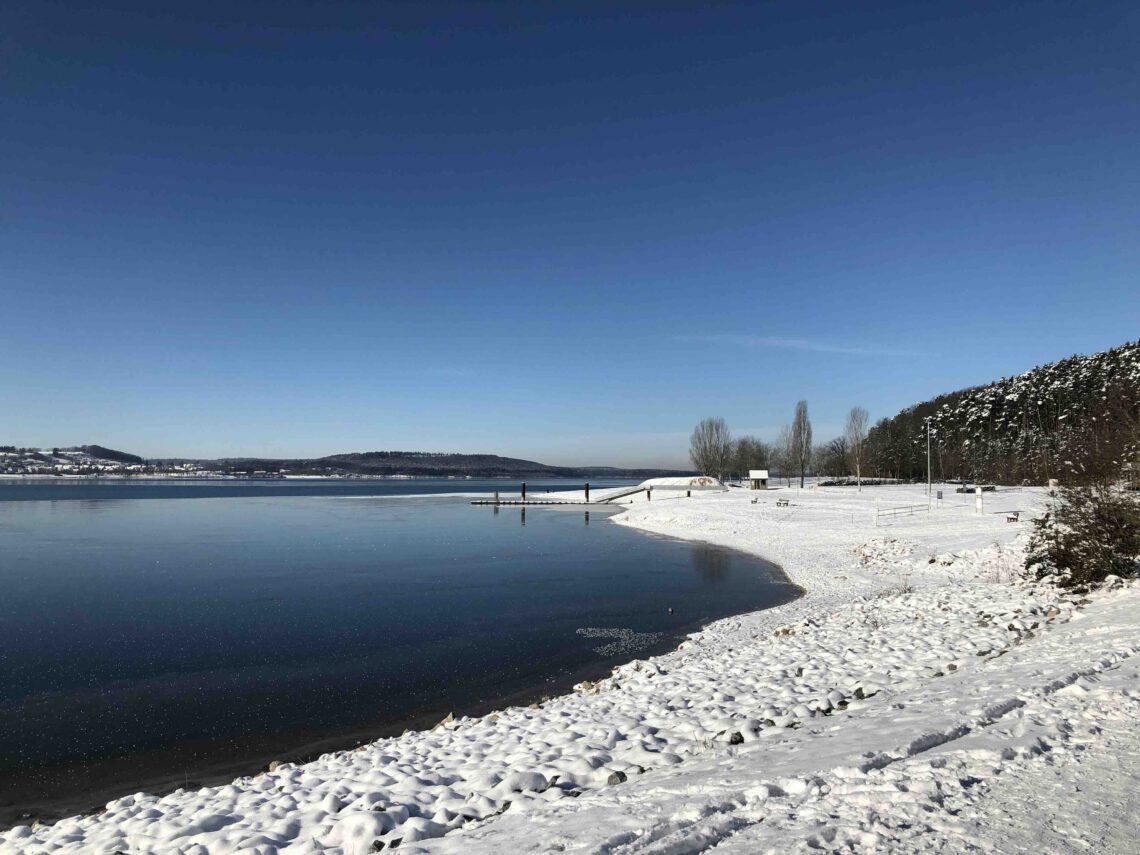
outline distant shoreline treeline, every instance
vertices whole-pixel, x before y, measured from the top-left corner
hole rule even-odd
[[[338,454],[317,458],[272,459],[264,458],[231,458],[185,461],[232,474],[262,472],[279,472],[292,475],[327,475],[334,474],[380,476],[402,475],[424,477],[469,476],[473,477],[626,478],[645,478],[693,474],[687,471],[656,469],[625,469],[614,467],[566,467],[552,466],[532,461],[486,454],[464,454],[428,452],[376,451],[372,452]],[[173,461],[153,461],[159,464]]]
[[[673,469],[553,466],[532,461],[489,454],[463,454],[442,452],[380,451],[335,454],[318,458],[165,458],[149,459],[97,445],[44,449],[0,445],[0,475],[119,476],[172,474],[183,478],[198,475],[222,475],[235,477],[274,478],[289,476],[307,476],[501,478],[645,479],[655,477],[691,475],[690,471]]]

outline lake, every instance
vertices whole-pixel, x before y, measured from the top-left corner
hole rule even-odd
[[[272,759],[299,759],[412,727],[429,726],[448,712],[476,714],[564,690],[580,679],[606,674],[615,664],[672,648],[684,634],[715,618],[785,603],[799,594],[776,567],[743,554],[646,535],[612,523],[601,508],[475,508],[465,496],[407,496],[423,492],[517,490],[517,483],[464,481],[350,482],[52,483],[0,486],[0,825],[25,817],[75,813],[137,789],[160,790],[249,774]],[[579,486],[565,482],[534,482],[531,493]]]

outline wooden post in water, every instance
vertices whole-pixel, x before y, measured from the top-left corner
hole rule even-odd
[[[590,487],[589,482],[585,482],[585,500],[588,504],[590,500]]]
[[[494,503],[496,507],[498,506],[500,502],[499,491],[496,490],[494,493]]]
[[[521,500],[525,502],[526,498],[526,483],[525,481],[521,483]]]

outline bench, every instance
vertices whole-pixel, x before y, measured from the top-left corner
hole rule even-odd
[[[1007,513],[1006,518],[1006,523],[1015,523],[1019,521],[1019,511],[1015,511]]]
[[[777,499],[776,504],[777,507],[789,507],[790,503],[789,499]]]

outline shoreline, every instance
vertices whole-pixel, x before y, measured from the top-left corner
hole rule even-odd
[[[804,707],[788,711],[749,735],[751,709],[705,723],[708,743],[691,761],[586,794],[574,804],[557,802],[544,814],[515,812],[422,842],[416,853],[546,852],[541,840],[573,841],[574,851],[704,851],[711,846],[729,853],[805,851],[925,851],[933,834],[951,851],[982,850],[987,839],[1003,841],[1000,851],[1118,851],[1067,832],[1092,814],[1106,839],[1132,840],[1138,828],[1126,796],[1107,809],[1101,789],[1130,795],[1140,779],[1140,705],[1137,627],[1140,580],[1124,580],[1083,594],[1024,579],[1023,526],[1000,523],[1013,506],[1031,520],[1049,501],[1044,488],[1003,487],[983,514],[972,514],[967,503],[946,502],[941,522],[933,512],[860,529],[857,510],[841,533],[801,521],[791,526],[805,541],[778,536],[761,551],[760,541],[794,519],[791,513],[769,515],[756,530],[738,525],[751,516],[742,503],[725,513],[664,515],[643,505],[618,523],[718,544],[732,543],[781,565],[806,596],[783,606],[713,623],[686,649],[717,673],[710,684],[727,693],[741,683],[727,677],[741,667],[786,689],[795,673],[824,671],[837,651],[869,650],[864,675],[837,680],[845,696],[840,709],[801,695]],[[1050,811],[1044,829],[1035,821],[1010,829],[1009,820],[1053,788],[1065,794],[1065,806]],[[630,680],[675,673],[671,654],[638,676],[625,669],[599,687],[606,693],[626,691]],[[844,487],[824,492],[873,514],[871,502]],[[921,492],[913,484],[866,491],[889,497]],[[796,501],[814,498],[811,490],[776,488]],[[1084,762],[1104,778],[1088,780]]]
[[[691,625],[687,630],[638,652],[636,656],[621,663],[608,663],[585,667],[568,678],[514,690],[471,706],[467,711],[438,708],[422,711],[373,727],[354,729],[341,733],[295,741],[275,749],[256,752],[249,762],[209,764],[193,774],[164,771],[169,768],[165,759],[147,760],[163,769],[148,770],[141,778],[127,778],[135,784],[115,782],[101,786],[91,797],[63,797],[43,800],[43,812],[27,818],[4,816],[13,812],[0,806],[0,833],[34,819],[50,824],[75,816],[97,816],[108,802],[129,792],[144,792],[149,796],[163,797],[192,788],[223,786],[247,776],[262,774],[272,761],[307,764],[327,754],[350,752],[363,745],[412,733],[428,732],[448,714],[477,718],[517,706],[524,707],[556,697],[572,696],[575,684],[606,679],[621,667],[681,652],[695,637],[719,624],[782,611],[811,599],[812,591],[792,577],[781,563],[757,551],[719,542],[713,539],[685,537],[685,533],[647,526],[644,520],[632,521],[630,512],[650,502],[631,500],[630,504],[616,504],[604,512],[606,521],[634,529],[641,535],[691,543],[705,543],[716,549],[739,553],[751,560],[761,560],[775,567],[797,594],[791,600],[765,609],[750,610]],[[335,496],[314,498],[361,499],[408,499],[491,495],[486,493],[457,494],[438,493],[371,496]],[[660,490],[656,506],[684,498],[683,492]],[[551,496],[570,499],[582,496],[579,490],[550,492]],[[111,764],[130,764],[134,757],[112,758]],[[539,506],[536,510],[567,512],[567,508]],[[66,776],[75,766],[60,767],[57,773]],[[774,488],[773,494],[786,488]]]
[[[469,483],[457,480],[433,479],[434,484],[423,484],[395,479],[297,479],[276,481],[251,479],[129,479],[46,478],[36,481],[30,479],[16,480],[0,477],[0,502],[72,501],[92,498],[73,495],[73,491],[84,487],[105,489],[108,494],[97,497],[99,501],[146,499],[170,500],[265,497],[269,498],[374,499],[439,498],[489,498],[496,492],[486,483]],[[533,495],[553,495],[567,485],[530,482]],[[616,489],[623,485],[606,484],[596,488],[602,491]],[[505,499],[517,495],[516,491],[502,490]],[[457,485],[449,489],[440,489],[443,483]],[[518,486],[519,481],[503,481],[507,485]],[[422,491],[406,492],[415,488]],[[44,495],[31,495],[41,491]]]
[[[80,795],[47,796],[33,800],[35,811],[25,802],[18,808],[0,802],[0,833],[30,821],[50,824],[75,816],[97,816],[108,802],[139,791],[158,798],[192,788],[223,786],[236,780],[263,773],[272,761],[303,765],[328,754],[348,752],[367,744],[413,732],[428,732],[447,716],[478,718],[514,707],[525,707],[572,693],[574,685],[606,679],[617,668],[674,651],[712,624],[740,615],[729,615],[680,625],[674,631],[619,660],[611,658],[581,666],[570,673],[498,692],[473,703],[423,709],[372,724],[324,734],[291,731],[280,736],[264,735],[218,741],[262,746],[245,749],[241,760],[193,762],[194,755],[201,752],[219,753],[216,741],[192,741],[156,751],[111,758],[91,764],[76,763],[32,769],[26,774],[0,772],[0,791],[14,791],[30,777],[52,781],[74,780],[77,775],[93,783]],[[796,592],[792,598],[767,608],[781,608],[805,596],[802,588],[794,583],[780,565],[760,556],[729,547],[708,544],[718,551],[738,554],[750,562],[763,561],[784,577],[782,583]],[[373,496],[347,496],[313,497],[336,499],[376,499],[457,498],[486,493],[459,494],[439,493]],[[624,505],[601,509],[599,516],[613,523],[626,512]],[[690,543],[696,542],[635,528],[640,536]],[[550,505],[535,510],[566,512],[565,508]]]
[[[1003,489],[985,515],[952,499],[936,511],[874,523],[876,500],[912,505],[923,489],[905,484],[857,492],[843,488],[772,490],[753,506],[744,490],[627,505],[613,521],[652,534],[740,551],[776,565],[804,594],[782,605],[714,620],[666,653],[638,658],[545,703],[440,723],[437,727],[323,756],[303,767],[288,763],[225,787],[119,799],[98,816],[62,820],[54,826],[0,832],[0,853],[40,844],[48,852],[145,845],[164,853],[197,843],[211,855],[260,841],[293,851],[359,852],[378,844],[418,853],[545,852],[553,840],[606,851],[670,841],[722,840],[722,821],[740,851],[787,851],[816,838],[819,812],[845,822],[830,843],[905,848],[974,810],[947,819],[943,800],[927,800],[929,775],[974,799],[1029,773],[1034,738],[1065,741],[1072,728],[1048,726],[1088,693],[1057,691],[1089,675],[1106,674],[1106,685],[1134,685],[1119,666],[1140,649],[1134,640],[1139,584],[1081,596],[1022,580],[1022,535],[1046,494],[1039,488]],[[891,821],[866,815],[868,801],[844,796],[866,780],[870,793],[903,789],[914,798],[873,802]],[[1127,691],[1107,706],[1080,708],[1103,724],[1134,720]],[[973,733],[999,746],[980,767]],[[1021,718],[1040,738],[1002,729],[1005,717]],[[286,804],[297,825],[273,824],[275,804]],[[1028,518],[1015,526],[1003,521],[1014,507]],[[776,509],[776,496],[792,499],[789,509]],[[972,790],[959,780],[995,782]]]

